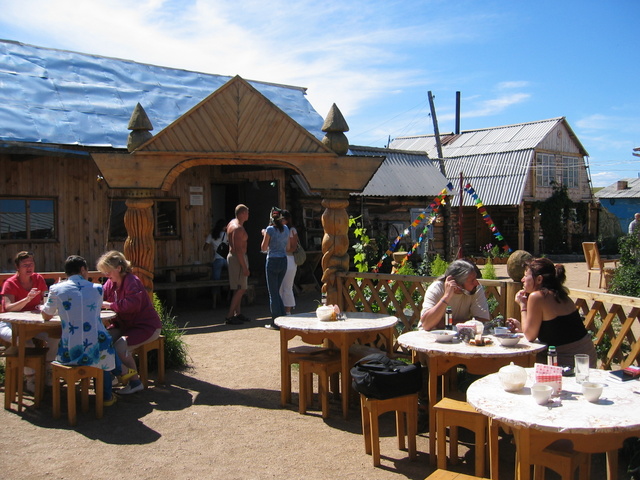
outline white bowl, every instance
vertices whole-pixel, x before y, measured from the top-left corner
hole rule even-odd
[[[435,336],[435,338],[436,342],[443,343],[451,342],[451,341],[456,334],[456,332],[451,330],[433,330],[429,332]]]
[[[518,334],[508,333],[510,334],[499,334],[493,335],[501,345],[507,347],[511,347],[517,345],[522,337],[522,335]]]
[[[597,402],[602,394],[603,388],[603,384],[595,382],[583,382],[581,385],[583,394],[589,402]]]

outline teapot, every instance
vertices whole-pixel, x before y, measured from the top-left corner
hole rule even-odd
[[[527,374],[524,368],[516,365],[511,361],[510,365],[506,365],[499,369],[498,374],[500,380],[505,391],[510,392],[517,392],[523,388],[527,380]]]

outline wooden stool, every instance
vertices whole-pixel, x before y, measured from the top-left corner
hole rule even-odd
[[[25,366],[35,370],[35,381],[34,406],[38,408],[44,392],[45,380],[45,360],[47,348],[26,348],[25,353]],[[2,353],[5,358],[5,409],[11,409],[11,404],[16,401],[18,389],[18,380],[23,377],[18,370],[18,353]]]
[[[307,403],[311,403],[312,389],[312,374],[317,374],[319,378],[318,383],[318,395],[321,403],[322,413],[322,418],[327,418],[329,414],[329,378],[335,374],[340,373],[341,369],[341,358],[339,352],[335,351],[331,351],[299,358],[299,382],[300,386],[299,401],[299,412],[302,414],[306,413]]]
[[[534,469],[534,480],[543,480],[545,475],[545,468],[549,468],[559,474],[563,480],[573,480],[576,469],[579,469],[579,480],[588,480],[590,476],[590,455],[582,452],[577,452],[573,450],[571,442],[559,440],[549,446],[541,451],[532,452],[530,458],[535,462]]]
[[[449,427],[450,444],[450,457],[452,465],[458,462],[458,427],[462,427],[475,432],[475,474],[480,477],[484,475],[485,467],[487,420],[485,416],[478,412],[466,402],[445,397],[433,407],[436,415],[437,465],[439,469],[446,469],[447,458],[446,453],[446,428]]]
[[[418,393],[386,399],[369,398],[362,394],[360,395],[363,432],[366,454],[372,454],[374,466],[380,466],[379,415],[391,411],[396,411],[396,431],[398,439],[398,448],[403,451],[405,447],[405,426],[408,439],[408,450],[410,459],[414,460],[416,456]],[[404,417],[406,413],[406,422]]]
[[[148,359],[147,354],[153,350],[158,350],[158,368],[157,383],[164,384],[165,370],[165,337],[161,334],[157,339],[139,346],[132,352],[138,356],[138,372],[145,389],[148,388]]]
[[[76,409],[76,382],[80,381],[82,411],[86,413],[89,409],[88,397],[89,383],[90,378],[94,379],[95,398],[96,410],[96,418],[102,418],[103,414],[103,396],[104,388],[103,377],[104,373],[102,369],[97,367],[87,366],[63,365],[53,362],[52,364],[53,386],[52,390],[53,402],[53,418],[57,419],[61,417],[60,406],[60,380],[64,380],[67,386],[68,419],[70,426],[75,426],[77,422]]]
[[[291,403],[291,365],[295,364],[299,364],[300,358],[311,356],[322,353],[326,353],[331,351],[331,349],[323,347],[310,345],[300,345],[302,346],[292,347],[287,350],[288,354],[288,362],[286,374],[284,381],[285,382],[281,387],[284,392],[284,402],[282,402],[282,406],[284,407],[286,403]]]
[[[428,476],[425,480],[488,480],[483,477],[473,476],[440,469],[438,469]]]

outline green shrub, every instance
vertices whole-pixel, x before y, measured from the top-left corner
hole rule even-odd
[[[162,329],[161,333],[165,338],[165,368],[170,369],[182,368],[188,365],[188,357],[187,346],[183,339],[183,331],[176,323],[176,317],[171,314],[171,310],[166,309],[156,294],[154,293],[153,299],[154,307],[160,318],[162,323]],[[156,351],[152,351],[149,355],[149,362],[152,367],[157,364],[157,358],[152,355]]]
[[[613,294],[636,297],[640,297],[640,240],[637,235],[625,235],[619,239],[619,243],[620,259],[618,268],[616,268],[608,291]]]
[[[491,260],[491,258],[487,258],[487,260],[484,266],[481,270],[483,280],[484,279],[493,280],[497,280],[497,277],[498,278],[496,273],[495,268]]]
[[[438,277],[444,274],[449,265],[449,263],[444,260],[438,253],[432,262],[431,261],[429,275],[434,277]]]

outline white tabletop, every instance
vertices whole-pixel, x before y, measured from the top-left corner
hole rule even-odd
[[[320,321],[316,316],[315,312],[309,312],[279,317],[275,319],[275,324],[280,327],[291,330],[306,332],[345,332],[354,331],[363,332],[369,330],[377,330],[391,327],[395,325],[398,321],[397,317],[388,315],[364,312],[345,312],[346,319],[338,321]]]
[[[535,352],[544,350],[546,345],[538,343],[532,343],[523,338],[514,347],[507,347],[503,346],[494,338],[490,335],[487,337],[492,338],[492,344],[481,346],[475,346],[460,341],[442,343],[436,342],[435,335],[428,331],[420,330],[402,334],[398,338],[398,343],[404,347],[414,351],[426,353],[432,356],[441,355],[445,356],[468,357],[509,357],[529,355]]]
[[[472,383],[467,391],[467,402],[485,415],[512,426],[518,426],[545,431],[585,434],[615,432],[640,428],[640,381],[636,380],[621,383],[608,379],[608,371],[591,369],[590,380],[605,383],[602,395],[597,403],[588,402],[581,393],[581,388],[575,381],[575,377],[563,377],[561,394],[546,405],[537,405],[530,393],[530,388],[534,381],[533,369],[528,367],[527,372],[529,378],[523,389],[516,393],[507,392],[503,389],[497,374],[491,374]]]
[[[6,312],[0,313],[0,321],[4,321],[10,323],[18,323],[22,322],[33,323],[45,323],[41,313],[33,311],[22,311],[18,312]],[[101,310],[100,314],[101,320],[108,320],[114,318],[117,314],[111,310]],[[56,315],[46,322],[60,323],[60,317]]]

